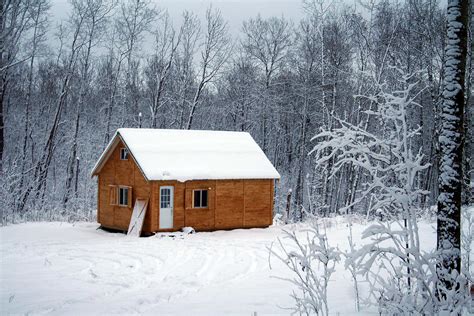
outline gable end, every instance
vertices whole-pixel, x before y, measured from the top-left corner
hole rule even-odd
[[[149,182],[149,180],[138,163],[128,145],[127,144],[118,132],[116,132],[112,139],[107,146],[99,158],[91,173],[91,177],[97,176],[110,158],[112,154],[118,145],[121,144],[126,148],[130,159],[130,156],[137,167],[140,171],[146,181]]]

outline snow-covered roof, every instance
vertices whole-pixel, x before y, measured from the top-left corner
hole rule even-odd
[[[149,180],[177,180],[182,182],[190,180],[217,179],[279,179],[280,175],[250,134],[245,132],[217,131],[186,130],[148,129],[122,128],[117,131],[93,168],[92,175],[96,175],[121,139],[145,177]]]

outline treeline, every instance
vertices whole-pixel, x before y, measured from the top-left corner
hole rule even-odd
[[[2,222],[55,218],[83,219],[92,218],[96,203],[96,184],[89,171],[118,127],[230,130],[249,131],[283,176],[276,188],[276,211],[284,214],[288,201],[293,220],[301,220],[304,210],[315,214],[330,215],[355,201],[373,176],[356,165],[337,166],[332,159],[316,164],[316,158],[309,153],[315,144],[311,137],[321,132],[339,128],[341,120],[389,139],[392,131],[368,114],[378,109],[378,99],[358,97],[376,95],[377,89],[406,90],[408,85],[418,83],[410,92],[417,105],[408,115],[410,127],[418,130],[408,146],[415,153],[421,152],[429,166],[417,176],[416,187],[431,192],[416,202],[421,209],[435,204],[438,193],[438,137],[445,40],[445,9],[435,0],[386,1],[366,0],[353,5],[335,5],[333,1],[311,0],[302,2],[305,14],[301,21],[289,21],[282,17],[251,17],[243,23],[239,34],[232,36],[221,13],[210,6],[204,18],[185,11],[178,22],[148,1],[72,0],[70,16],[51,32],[50,3],[46,0],[6,0],[1,3],[1,88],[0,137]],[[469,188],[472,153],[472,129],[468,129],[464,162],[465,186]],[[349,212],[364,212],[364,206],[375,202],[369,197],[355,208],[344,209]],[[472,106],[466,106],[466,128],[472,124]],[[472,78],[470,61],[466,81],[469,89]],[[408,83],[400,79],[402,73],[411,75]],[[465,202],[469,198],[469,189],[465,189]]]

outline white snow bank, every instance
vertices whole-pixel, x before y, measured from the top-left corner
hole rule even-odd
[[[260,315],[287,315],[289,311],[281,308],[295,304],[289,294],[296,289],[289,283],[274,277],[292,277],[291,273],[275,258],[271,258],[271,270],[269,266],[269,246],[275,248],[276,238],[282,236],[281,227],[199,233],[187,235],[180,233],[179,238],[167,238],[161,235],[147,238],[131,239],[125,235],[97,230],[98,225],[89,223],[29,223],[0,228],[0,315],[13,314],[37,314],[48,313],[64,315],[142,314],[181,315],[225,315],[229,314],[250,315],[255,311]],[[331,314],[355,314],[354,298],[350,273],[344,270],[344,262],[337,265],[329,286],[329,304]],[[330,244],[347,250],[348,227],[345,221],[339,220],[330,223],[327,234]],[[422,222],[420,226],[422,244],[428,248],[435,246],[436,238],[433,225]],[[354,239],[359,245],[361,232],[366,226],[354,225]],[[306,226],[298,225],[285,228],[296,228],[303,237]],[[364,308],[360,314],[377,314],[375,309]]]

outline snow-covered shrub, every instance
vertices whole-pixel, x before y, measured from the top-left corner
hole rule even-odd
[[[327,297],[328,284],[332,275],[335,271],[335,265],[340,259],[340,251],[336,248],[330,246],[326,237],[324,223],[322,232],[317,220],[313,219],[310,224],[310,227],[302,232],[305,236],[299,237],[295,231],[284,230],[284,240],[278,239],[279,249],[271,249],[271,254],[275,256],[291,270],[293,278],[278,277],[293,284],[298,288],[291,295],[295,301],[295,305],[292,309],[295,314],[318,315],[329,315],[329,309]]]
[[[345,269],[350,272],[353,281],[355,301],[356,311],[360,311],[360,293],[359,289],[358,270],[358,266],[356,262],[352,259],[356,252],[356,245],[353,238],[353,216],[348,216],[348,220],[349,232],[348,241],[349,249],[341,254],[346,258],[345,263]]]
[[[414,152],[411,145],[419,135],[420,127],[410,123],[409,114],[412,108],[419,106],[414,100],[423,89],[413,82],[414,75],[405,75],[399,69],[400,75],[399,90],[391,91],[385,84],[378,84],[374,95],[360,97],[369,99],[373,104],[372,109],[365,112],[374,124],[380,127],[384,131],[375,133],[368,129],[339,119],[339,127],[321,132],[312,139],[318,141],[312,152],[316,157],[318,163],[324,163],[331,159],[334,163],[330,178],[344,168],[357,168],[364,173],[365,188],[352,203],[342,208],[340,213],[356,205],[368,205],[367,214],[373,214],[379,222],[368,227],[363,234],[363,238],[370,239],[370,242],[346,255],[346,265],[361,275],[370,285],[368,301],[379,306],[381,313],[394,314],[433,314],[447,308],[452,312],[459,312],[463,306],[454,302],[466,302],[459,294],[465,286],[466,282],[464,275],[451,275],[451,279],[458,284],[458,292],[440,296],[438,291],[443,291],[438,280],[447,277],[437,275],[438,252],[423,252],[418,232],[418,221],[422,212],[419,203],[427,192],[422,189],[419,180],[420,172],[430,167],[420,150]]]

